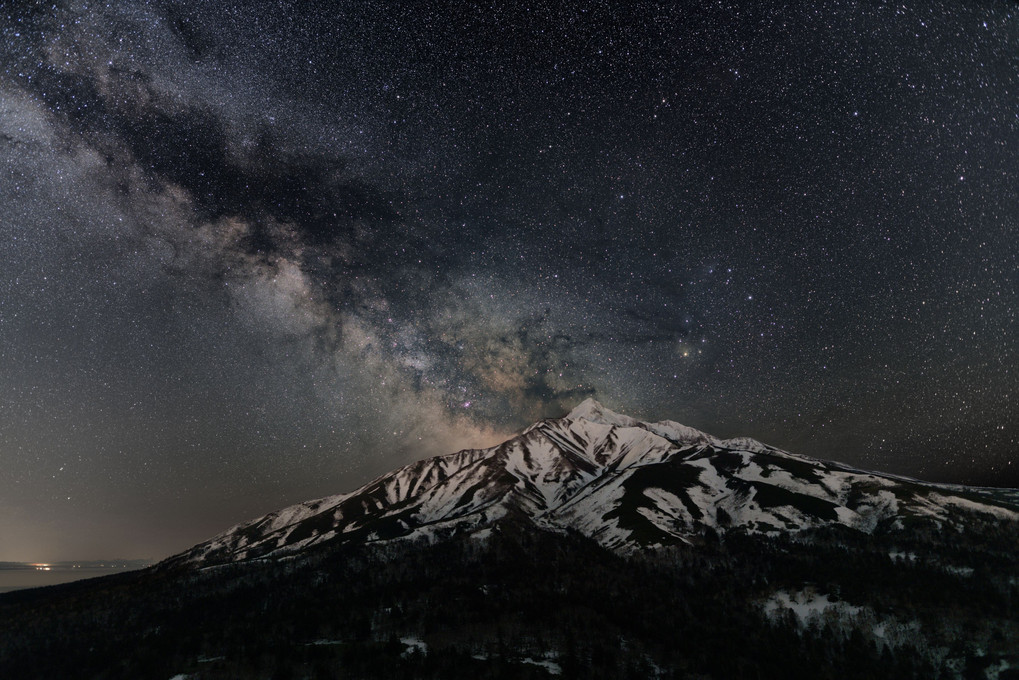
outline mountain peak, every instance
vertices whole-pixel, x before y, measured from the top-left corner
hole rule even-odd
[[[588,398],[575,407],[565,418],[573,420],[585,420],[601,424],[629,427],[636,426],[639,421],[628,416],[612,411],[593,398]]]
[[[468,450],[411,463],[348,493],[299,504],[242,524],[174,558],[171,562],[200,565],[291,555],[319,545],[413,539],[437,540],[461,532],[484,530],[509,517],[528,519],[538,527],[577,531],[620,553],[655,546],[696,543],[707,529],[767,533],[797,531],[837,524],[867,533],[904,525],[903,518],[925,517],[938,526],[958,526],[960,511],[1019,521],[1019,491],[1000,494],[973,491],[963,497],[950,487],[926,484],[787,453],[745,437],[723,440],[673,421],[645,422],[614,412],[593,399],[586,399],[564,417],[542,420],[518,436],[490,449]]]

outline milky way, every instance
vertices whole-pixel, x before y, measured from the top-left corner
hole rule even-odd
[[[5,10],[0,55],[0,560],[166,556],[237,522],[291,503],[352,489],[385,470],[426,456],[495,443],[538,418],[560,415],[588,395],[643,420],[671,418],[723,437],[744,434],[793,451],[936,481],[1019,486],[1019,367],[1019,11],[1009,2],[871,2],[622,4],[166,2],[60,3]]]

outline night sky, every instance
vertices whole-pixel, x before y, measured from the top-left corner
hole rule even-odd
[[[1013,2],[832,2],[575,3],[217,2],[6,3],[0,46],[0,561],[166,556],[249,518],[301,501],[352,489],[387,470],[427,456],[497,443],[539,418],[560,415],[588,396],[643,420],[670,418],[720,436],[748,435],[795,452],[935,481],[1019,486],[1019,10]]]

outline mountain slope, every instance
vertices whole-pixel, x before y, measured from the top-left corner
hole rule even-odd
[[[489,449],[463,451],[418,462],[393,471],[352,492],[295,505],[236,527],[171,559],[167,563],[200,566],[292,554],[317,545],[415,538],[429,539],[486,529],[510,516],[552,531],[575,530],[623,554],[642,547],[699,542],[707,530],[758,533],[791,532],[837,524],[863,532],[892,531],[920,522],[939,527],[960,527],[971,519],[1019,521],[1019,491],[931,484],[795,455],[747,438],[722,440],[672,421],[647,423],[614,412],[589,399],[562,418],[541,421],[505,443]]]

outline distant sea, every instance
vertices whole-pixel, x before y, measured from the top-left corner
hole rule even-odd
[[[147,561],[131,560],[113,561],[67,562],[45,564],[0,562],[0,593],[30,588],[53,585],[129,571],[143,568],[151,563]]]

